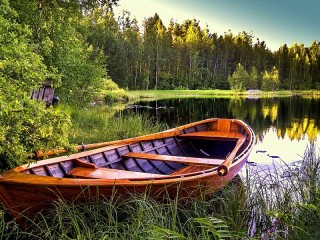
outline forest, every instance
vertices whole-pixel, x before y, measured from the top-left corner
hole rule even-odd
[[[18,162],[26,158],[26,153],[40,149],[60,146],[69,147],[68,132],[72,124],[69,115],[54,108],[46,108],[44,104],[30,100],[32,91],[42,86],[45,81],[49,81],[56,90],[56,93],[64,104],[86,105],[112,91],[159,89],[222,89],[243,90],[247,89],[282,90],[320,89],[320,42],[315,40],[309,47],[296,44],[292,46],[283,45],[276,51],[271,51],[264,41],[247,32],[234,33],[227,31],[222,35],[218,35],[207,27],[201,28],[199,20],[189,18],[182,23],[172,21],[166,27],[157,13],[140,23],[130,15],[130,11],[125,11],[119,16],[115,16],[114,9],[120,4],[119,0],[54,0],[50,1],[38,0],[0,0],[0,159],[13,159]]]
[[[104,100],[106,104],[109,96],[127,95],[129,90],[203,90],[220,89],[232,94],[249,89],[268,91],[287,90],[320,90],[320,42],[316,39],[308,46],[298,43],[291,46],[284,44],[276,50],[269,49],[265,41],[252,33],[246,31],[235,33],[227,29],[223,35],[218,35],[213,28],[205,27],[196,19],[187,19],[182,22],[171,21],[166,27],[157,13],[139,22],[130,15],[130,8],[117,17],[114,12],[122,0],[0,0],[0,172],[22,164],[35,162],[36,151],[63,148],[70,154],[75,151],[75,144],[100,142],[139,136],[168,129],[168,125],[147,116],[136,114],[125,116],[106,117],[115,110],[107,104],[97,107],[89,104]],[[250,174],[245,178],[249,188],[240,189],[236,183],[237,195],[233,187],[226,188],[222,195],[215,195],[210,199],[192,198],[188,206],[183,198],[183,205],[178,204],[178,196],[163,203],[142,198],[129,198],[122,202],[114,199],[100,203],[94,199],[83,205],[66,204],[59,200],[54,203],[55,209],[46,215],[39,215],[38,221],[33,221],[29,232],[19,229],[11,220],[7,223],[7,216],[0,202],[0,239],[102,239],[153,239],[168,238],[190,239],[227,238],[244,239],[252,236],[257,239],[270,239],[275,236],[282,239],[316,239],[319,235],[320,198],[317,177],[319,166],[318,147],[312,144],[304,156],[301,170],[285,178],[280,173],[268,174],[270,178],[262,178],[260,174]],[[286,107],[282,99],[266,98],[253,107],[248,107],[245,99],[238,101],[221,99],[221,104],[208,102],[213,110],[204,112],[203,116],[213,117],[217,110],[244,119],[247,115],[250,123],[260,134],[267,126],[278,125],[277,137],[304,138],[301,134],[307,132],[311,141],[318,133],[319,102],[310,97],[298,102],[290,99],[290,107]],[[46,106],[45,102],[31,99],[32,91],[40,88],[48,81],[61,101],[57,106]],[[202,112],[205,98],[186,104],[189,115]],[[178,106],[172,113],[173,118],[179,118],[178,109],[186,107],[180,102]],[[311,109],[318,109],[311,118]],[[10,196],[3,195],[6,201],[10,201]],[[224,235],[216,235],[219,231]]]
[[[136,19],[132,18],[129,11],[124,11],[121,16],[115,16],[113,9],[120,4],[119,0],[97,0],[67,1],[57,0],[48,2],[42,0],[34,1],[30,0],[24,1],[10,1],[10,6],[16,13],[13,20],[30,30],[29,38],[33,49],[43,59],[43,63],[54,77],[50,76],[57,84],[59,94],[68,101],[77,100],[80,91],[82,101],[91,100],[96,91],[102,88],[106,79],[111,79],[121,87],[127,89],[232,89],[241,90],[246,89],[283,90],[320,89],[320,43],[315,40],[310,47],[296,44],[289,47],[285,44],[276,51],[272,52],[264,41],[247,32],[234,33],[227,31],[222,35],[218,35],[207,28],[201,28],[198,19],[188,19],[181,23],[171,20],[168,26],[164,26],[160,16],[156,13],[139,24]]]

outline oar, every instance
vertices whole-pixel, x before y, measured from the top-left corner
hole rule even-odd
[[[247,139],[244,137],[240,138],[239,139],[235,147],[233,150],[227,157],[223,162],[220,166],[219,164],[218,170],[217,168],[218,174],[220,176],[224,176],[228,174],[229,168],[233,161],[236,155],[236,154],[245,141]]]
[[[180,131],[178,130],[171,130],[173,129],[166,131],[158,133],[146,135],[143,136],[126,139],[107,142],[96,143],[76,146],[75,149],[77,151],[84,151],[88,149],[93,149],[118,144],[129,144],[141,141],[147,141],[162,138],[172,137],[175,136],[180,135]],[[29,157],[32,157],[41,158],[45,156],[52,156],[54,155],[68,152],[67,150],[63,148],[58,148],[60,149],[52,149],[46,152],[42,150],[40,150],[33,154],[29,154]]]

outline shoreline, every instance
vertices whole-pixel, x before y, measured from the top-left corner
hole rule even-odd
[[[269,92],[261,91],[252,93],[248,91],[221,90],[130,90],[127,92],[129,100],[146,99],[172,98],[183,97],[181,98],[190,97],[219,97],[224,98],[222,97],[250,98],[254,99],[259,98],[286,97],[296,96],[309,97],[320,97],[320,91],[307,90],[291,91],[277,91]]]

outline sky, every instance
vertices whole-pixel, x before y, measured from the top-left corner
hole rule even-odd
[[[117,16],[123,10],[128,10],[131,14],[131,18],[135,17],[141,25],[144,18],[152,17],[157,12],[166,27],[171,19],[181,24],[185,20],[194,18],[199,20],[202,28],[207,25],[211,33],[215,33],[222,35],[229,30],[235,35],[243,31],[252,32],[255,42],[257,37],[261,41],[265,41],[267,47],[274,51],[278,50],[281,45],[286,44],[290,47],[295,43],[310,46],[314,40],[320,41],[320,0],[214,0],[119,0],[119,6],[114,9]]]

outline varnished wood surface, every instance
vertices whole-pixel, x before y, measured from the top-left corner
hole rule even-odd
[[[132,143],[144,141],[148,141],[161,138],[172,137],[180,135],[180,131],[176,129],[172,129],[158,133],[150,134],[142,136],[127,139],[105,142],[90,144],[79,145],[74,148],[78,151],[83,151],[89,149],[94,149],[99,148],[116,145],[130,144]],[[44,157],[45,155],[49,156],[53,156],[57,154],[65,153],[67,152],[65,149],[61,148],[59,149],[54,149],[50,150],[47,152],[45,152],[41,150],[37,151],[37,153],[35,157],[40,158]]]
[[[77,167],[81,167],[85,168],[96,169],[97,167],[95,164],[87,162],[82,161],[77,158],[74,160]]]
[[[145,159],[158,161],[167,162],[172,162],[181,163],[189,165],[200,166],[213,166],[211,167],[219,166],[223,161],[223,159],[206,159],[202,158],[184,157],[174,156],[164,155],[145,153],[131,152],[122,156],[122,157],[140,159]]]
[[[199,186],[204,186],[207,193],[219,190],[235,177],[244,165],[255,142],[255,137],[252,130],[240,120],[208,119],[163,132],[135,138],[104,143],[105,147],[78,153],[68,156],[64,156],[43,160],[33,164],[25,164],[3,173],[0,179],[0,198],[6,208],[11,211],[12,216],[16,217],[18,213],[23,211],[26,216],[32,217],[36,212],[45,207],[42,203],[51,202],[61,198],[68,201],[74,199],[87,199],[88,195],[108,197],[115,193],[119,195],[127,195],[133,192],[140,193],[148,191],[153,195],[162,196],[164,191],[174,197],[179,191],[179,196],[185,196],[189,195],[196,196],[203,193],[199,192]],[[225,161],[216,159],[212,161],[198,150],[199,157],[186,157],[193,146],[187,144],[194,139],[205,142],[207,137],[209,140],[238,141],[237,145],[229,141],[229,146],[235,146]],[[79,173],[79,177],[68,176],[64,177],[44,176],[36,175],[32,169],[41,168],[49,172],[61,167],[60,163],[69,163],[68,173],[71,174],[73,168],[74,176]],[[165,166],[172,169],[173,173],[159,174],[143,172],[143,163],[156,169]],[[108,169],[104,169],[94,164],[101,162],[104,155],[111,159],[107,165]],[[225,175],[218,176],[218,170],[221,164],[227,167],[229,172]],[[139,167],[139,172],[123,170],[119,167],[125,163],[127,168]],[[180,159],[176,165],[162,165],[175,162],[173,160]],[[117,165],[120,169],[109,169]],[[151,146],[144,147],[149,141]],[[112,155],[108,155],[109,151],[113,151]],[[223,134],[229,131],[228,135]],[[172,147],[172,143],[177,144]]]
[[[219,119],[217,122],[217,131],[224,132],[230,132],[231,125],[231,121],[228,119]]]
[[[72,169],[72,170],[68,172],[68,175],[76,177],[86,178],[103,179],[113,179],[111,180],[119,179],[152,179],[156,177],[157,176],[163,176],[165,175],[157,174],[153,174],[140,172],[136,172],[121,170],[116,169],[100,168],[77,167]]]
[[[225,160],[218,168],[218,175],[220,176],[224,176],[228,173],[230,165],[231,165],[235,157],[237,152],[238,152],[240,148],[244,143],[246,139],[243,137],[241,137],[237,142],[236,146],[235,147],[231,153],[228,156]]]
[[[245,137],[240,133],[234,132],[216,131],[204,131],[200,132],[196,132],[184,134],[182,134],[178,137],[195,139],[216,140],[236,140],[240,138]]]

